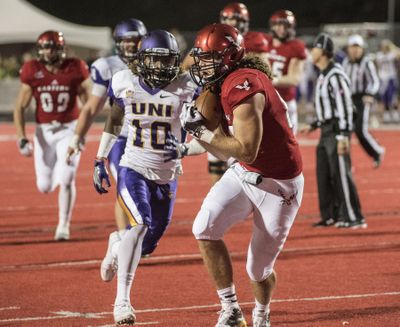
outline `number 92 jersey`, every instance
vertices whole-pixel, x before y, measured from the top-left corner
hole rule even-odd
[[[69,58],[64,60],[59,69],[56,73],[49,72],[44,65],[35,59],[27,62],[22,66],[20,73],[20,79],[22,83],[27,84],[32,88],[32,94],[36,102],[36,112],[35,114],[37,123],[49,123],[53,121],[64,123],[70,122],[77,119],[79,115],[79,110],[77,102],[78,91],[81,83],[89,77],[89,72],[86,63],[79,59],[75,58]]]
[[[166,152],[164,148],[169,133],[175,135],[178,139],[183,141],[184,136],[179,117],[184,103],[192,101],[195,95],[197,87],[188,74],[183,74],[162,89],[153,89],[147,86],[141,78],[132,74],[129,69],[117,72],[112,78],[109,89],[109,95],[120,107],[124,109],[125,119],[128,125],[128,138],[124,154],[119,165],[137,170],[138,167],[149,169],[159,172],[164,171],[174,172],[180,165],[180,160],[174,160],[164,163]]]

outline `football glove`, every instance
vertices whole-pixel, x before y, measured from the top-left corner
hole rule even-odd
[[[77,134],[74,134],[69,143],[67,151],[66,160],[67,164],[71,164],[72,162],[72,157],[80,152],[84,150],[85,140],[80,138]]]
[[[166,162],[177,159],[181,159],[185,156],[186,156],[188,152],[188,148],[184,143],[180,143],[178,139],[172,134],[169,134],[168,138],[166,139],[166,143],[163,149],[169,152],[164,155],[164,158],[165,156],[164,162]]]
[[[108,193],[108,190],[104,187],[103,186],[103,181],[105,181],[107,187],[111,187],[109,176],[109,174],[105,164],[105,160],[103,159],[95,159],[94,163],[93,182],[94,186],[96,190],[99,194]]]
[[[32,155],[33,149],[32,143],[27,139],[25,138],[20,138],[17,143],[20,153],[24,156],[29,157]]]
[[[202,133],[206,130],[205,123],[205,119],[203,115],[194,107],[191,107],[187,109],[183,118],[183,128],[192,135],[197,138],[201,138]]]

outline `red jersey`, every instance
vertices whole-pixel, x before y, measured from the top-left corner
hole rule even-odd
[[[86,63],[79,59],[75,58],[65,59],[57,73],[53,74],[46,69],[44,64],[35,59],[27,62],[22,67],[20,73],[20,78],[21,82],[27,84],[32,88],[33,96],[36,101],[36,123],[49,123],[53,121],[57,121],[62,123],[66,123],[77,119],[79,115],[79,109],[77,103],[78,90],[81,83],[90,76]]]
[[[254,162],[250,164],[239,162],[242,166],[251,171],[261,173],[264,177],[278,179],[290,179],[299,175],[302,170],[302,161],[299,146],[288,123],[287,108],[285,103],[275,89],[268,77],[263,73],[255,69],[243,68],[230,73],[223,83],[221,91],[221,101],[229,126],[233,123],[235,107],[257,93],[263,93],[265,96],[265,106],[262,117],[263,121],[263,132],[260,147],[256,158]]]
[[[266,36],[269,46],[267,57],[270,63],[272,72],[274,77],[278,77],[283,76],[287,74],[290,61],[292,58],[296,58],[300,60],[305,60],[307,57],[304,43],[297,39],[291,39],[281,43],[278,47],[273,47],[273,36],[269,34]],[[295,99],[296,87],[293,86],[289,87],[275,87],[285,101],[289,101]]]
[[[250,52],[259,53],[266,52],[269,50],[268,43],[265,33],[253,31],[248,31],[244,36],[244,46],[246,50],[246,52]]]

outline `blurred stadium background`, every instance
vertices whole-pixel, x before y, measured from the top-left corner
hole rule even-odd
[[[36,55],[35,40],[42,31],[49,29],[59,29],[65,34],[70,56],[78,56],[89,64],[99,57],[112,53],[113,42],[111,36],[113,26],[121,20],[132,17],[141,19],[149,29],[168,29],[178,37],[183,53],[187,53],[198,29],[218,19],[219,11],[230,1],[216,0],[188,1],[179,0],[167,1],[158,0],[136,1],[99,1],[89,0],[78,2],[63,2],[48,0],[1,0],[0,8],[0,120],[10,120],[13,105],[19,85],[18,72],[22,63]],[[249,0],[245,2],[250,12],[250,29],[268,32],[268,19],[275,10],[288,9],[293,11],[297,20],[297,36],[309,46],[319,31],[326,31],[334,37],[338,49],[343,48],[349,35],[357,33],[364,37],[368,45],[367,51],[373,53],[377,51],[382,40],[389,39],[395,44],[400,45],[400,0],[372,0],[368,1],[358,0],[353,1],[339,0],[321,2],[317,0],[300,1],[288,0],[271,0],[265,1]],[[311,103],[305,104],[303,99],[300,103],[300,118],[304,121],[307,112],[312,112]],[[371,123],[376,126],[380,120],[380,109],[378,105]],[[313,78],[313,76],[304,76],[305,81]]]

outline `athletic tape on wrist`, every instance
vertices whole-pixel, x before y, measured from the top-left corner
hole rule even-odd
[[[185,147],[186,146],[188,150],[186,155],[190,156],[200,154],[206,151],[196,139],[192,139],[189,143],[185,143]]]
[[[103,132],[97,154],[98,159],[99,158],[107,158],[109,153],[110,152],[112,147],[115,143],[117,139],[117,137],[116,135],[105,132]]]
[[[199,133],[198,138],[199,139],[204,142],[210,144],[211,144],[212,139],[214,138],[215,134],[209,130],[205,128]]]

